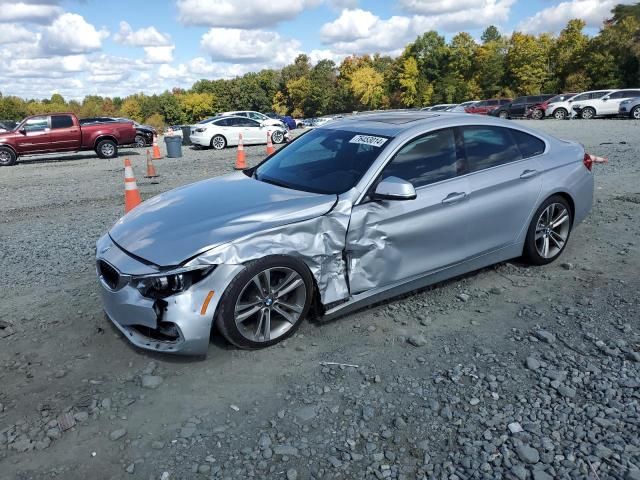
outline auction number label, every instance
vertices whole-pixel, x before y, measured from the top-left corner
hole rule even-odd
[[[380,147],[386,143],[387,138],[365,135],[356,135],[351,139],[349,143],[362,144],[374,146],[376,147]]]

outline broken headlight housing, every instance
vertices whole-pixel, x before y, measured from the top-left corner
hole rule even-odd
[[[144,296],[150,298],[165,298],[178,293],[183,292],[206,277],[215,269],[215,265],[197,265],[199,266],[186,267],[155,274],[147,275],[133,278],[132,282],[139,292]]]

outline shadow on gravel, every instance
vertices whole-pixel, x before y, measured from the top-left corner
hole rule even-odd
[[[114,160],[112,159],[100,159],[94,154],[86,153],[88,154],[74,154],[66,156],[50,156],[26,157],[20,157],[17,165],[24,164],[62,163],[87,160],[93,159],[102,161],[105,160]],[[122,158],[132,156],[139,156],[144,154],[133,149],[127,149],[125,154],[121,148],[118,158]],[[53,153],[48,155],[54,155]]]

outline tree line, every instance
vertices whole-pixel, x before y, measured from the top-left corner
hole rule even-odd
[[[590,89],[640,87],[640,3],[632,5],[618,5],[612,11],[612,17],[605,22],[597,35],[590,37],[584,33],[585,23],[578,19],[570,20],[558,35],[515,32],[509,36],[502,35],[494,25],[486,28],[479,43],[466,32],[457,33],[449,42],[434,30],[424,33],[407,46],[399,57],[378,54],[347,57],[339,64],[327,59],[312,65],[308,56],[300,54],[293,63],[278,70],[268,69],[227,80],[199,80],[189,90],[177,89],[153,96],[140,93],[123,98],[88,96],[81,101],[67,101],[58,93],[45,100],[26,100],[13,96],[0,96],[0,119],[20,119],[28,115],[61,111],[72,111],[82,117],[97,116],[122,116],[156,126],[192,123],[218,112],[232,110],[254,110],[298,117],[313,117],[327,114],[376,109],[417,107],[437,103],[457,103],[472,99],[563,92],[577,92]]]

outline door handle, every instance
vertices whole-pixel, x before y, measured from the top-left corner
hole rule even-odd
[[[464,199],[467,195],[466,193],[462,192],[453,192],[455,193],[451,193],[445,197],[442,201],[443,204],[452,204],[460,201]]]
[[[528,169],[523,172],[522,173],[520,176],[521,179],[526,179],[531,178],[537,175],[537,170],[533,169]]]

